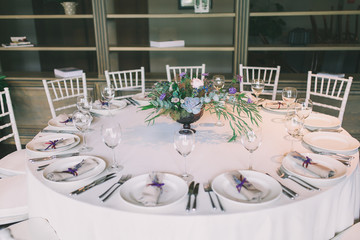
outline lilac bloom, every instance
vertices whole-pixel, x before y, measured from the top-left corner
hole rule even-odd
[[[185,77],[186,73],[187,72],[183,72],[178,75],[181,77]]]
[[[206,73],[203,73],[202,76],[208,76],[210,74]]]
[[[229,94],[235,94],[237,91],[235,87],[230,87],[229,90]]]
[[[253,103],[253,101],[249,98],[248,97],[247,103]]]
[[[242,80],[242,76],[238,75],[237,74],[237,79],[240,83]]]
[[[161,101],[166,97],[166,93],[162,93],[159,98]]]

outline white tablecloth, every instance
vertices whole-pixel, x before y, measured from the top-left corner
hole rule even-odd
[[[330,184],[314,182],[322,191],[308,191],[289,180],[280,180],[301,195],[293,201],[282,194],[276,201],[264,204],[235,204],[221,198],[226,212],[212,210],[208,196],[201,187],[198,198],[198,211],[189,213],[185,212],[187,197],[173,205],[157,209],[147,209],[130,205],[123,200],[118,192],[103,204],[97,196],[119,179],[119,176],[78,196],[69,196],[70,192],[92,181],[95,177],[84,182],[74,183],[52,183],[43,179],[42,172],[36,171],[37,164],[27,163],[29,202],[29,216],[47,218],[62,240],[74,239],[167,239],[262,239],[329,239],[336,233],[353,224],[354,219],[359,218],[360,200],[360,176],[357,163],[359,159],[356,152],[352,167],[348,168],[346,177],[341,180]],[[93,124],[94,131],[87,135],[88,144],[95,148],[90,154],[100,157],[107,161],[111,161],[112,153],[103,143],[99,129],[104,121],[116,121],[121,124],[124,135],[120,146],[116,148],[117,156],[125,167],[118,175],[130,173],[134,176],[148,173],[154,170],[176,174],[183,173],[184,161],[173,147],[173,133],[181,126],[166,117],[160,117],[152,127],[143,122],[147,114],[137,110],[132,106],[128,106],[113,117],[103,117]],[[245,169],[248,165],[249,154],[239,142],[226,143],[232,131],[227,127],[213,127],[208,124],[216,121],[216,117],[206,115],[193,125],[196,129],[196,147],[188,157],[188,171],[195,176],[196,181],[202,183],[213,179],[220,174],[235,169]],[[280,166],[281,156],[290,149],[290,142],[285,138],[287,134],[281,121],[282,115],[262,111],[263,121],[263,141],[261,146],[254,154],[254,170],[261,172],[268,172],[274,177],[276,168]],[[294,142],[294,148],[300,152],[310,152],[302,142]]]

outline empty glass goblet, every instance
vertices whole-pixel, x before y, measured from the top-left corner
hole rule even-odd
[[[299,119],[301,123],[301,127],[300,134],[302,135],[301,133],[304,126],[305,120],[311,114],[313,106],[312,100],[310,99],[301,98],[296,100],[295,109],[295,113]]]
[[[258,149],[261,144],[262,140],[262,132],[260,127],[255,126],[251,129],[247,129],[241,134],[241,138],[240,139],[242,144],[249,152],[250,153],[249,158],[249,170],[252,170],[253,160],[253,152]]]
[[[283,103],[284,101],[287,106],[288,111],[289,110],[289,106],[293,103],[295,102],[297,95],[297,89],[293,87],[285,87],[282,92],[282,97]]]
[[[174,136],[174,147],[177,152],[182,156],[184,157],[185,163],[185,170],[182,176],[183,179],[188,182],[192,180],[193,176],[187,172],[187,159],[186,157],[192,152],[195,147],[195,136],[194,132],[190,129],[182,129],[178,131],[175,131]]]
[[[101,133],[103,141],[107,147],[111,148],[113,153],[113,157],[111,165],[109,167],[110,170],[119,171],[123,169],[123,166],[117,161],[115,152],[115,148],[120,144],[122,137],[122,133],[120,124],[113,122],[109,122],[107,123],[102,125],[101,129]]]
[[[93,148],[87,146],[86,137],[86,132],[90,127],[91,123],[93,119],[90,113],[86,112],[79,111],[75,111],[72,116],[72,120],[75,127],[82,133],[83,137],[83,147],[78,151],[83,152],[91,151]]]
[[[294,140],[299,138],[300,134],[301,127],[302,125],[300,120],[294,112],[288,112],[285,117],[284,123],[285,125],[286,130],[290,137],[291,142],[291,146],[290,151],[293,151],[293,144]]]
[[[78,97],[77,98],[77,107],[79,111],[86,112],[90,112],[92,108],[92,97],[90,96],[80,96]]]
[[[103,101],[107,103],[108,109],[110,109],[110,102],[114,99],[115,95],[115,90],[113,84],[107,85],[106,84],[102,86],[101,90],[101,94]]]
[[[217,92],[220,96],[220,90],[224,87],[225,83],[225,77],[222,75],[214,75],[213,78],[213,85],[217,91]],[[224,124],[221,120],[221,116],[219,114],[218,119],[218,120],[215,124],[215,126],[222,127],[220,126],[224,126]],[[226,104],[222,101],[219,101],[219,104],[224,105]]]

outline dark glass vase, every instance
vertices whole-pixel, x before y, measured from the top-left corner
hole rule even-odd
[[[189,113],[185,116],[180,118],[180,119],[175,120],[173,117],[173,119],[179,123],[183,124],[183,129],[191,129],[194,133],[197,131],[191,128],[191,123],[193,123],[197,121],[202,117],[204,109],[203,111],[203,109],[197,114]]]

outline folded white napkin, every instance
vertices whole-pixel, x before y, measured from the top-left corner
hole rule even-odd
[[[69,120],[71,119],[71,115],[65,114],[64,113],[59,115],[55,118],[56,123],[60,126],[73,126],[73,122]]]
[[[91,158],[86,158],[81,161],[77,164],[69,168],[65,169],[57,169],[56,171],[48,173],[45,177],[50,180],[53,181],[57,182],[59,181],[63,181],[80,176],[85,173],[95,168],[99,163],[95,159]]]
[[[163,191],[163,179],[164,175],[162,173],[154,172],[150,174],[149,175],[147,179],[146,184],[146,185],[143,190],[142,194],[138,201],[142,203],[146,206],[156,206],[160,197],[160,196]]]
[[[97,110],[102,109],[109,109],[109,107],[106,105],[104,105],[100,102],[102,101],[97,100],[95,102],[94,100],[93,107],[95,109],[99,109]],[[117,105],[111,102],[110,101],[110,109],[117,109],[118,107]]]
[[[152,99],[148,97],[148,93],[140,93],[135,95],[134,94],[133,99],[141,101],[149,101]]]
[[[335,175],[335,172],[331,169],[319,163],[313,162],[310,158],[306,157],[299,153],[295,151],[291,151],[293,152],[288,153],[286,157],[287,158],[292,161],[296,163],[298,166],[306,168],[306,169],[322,178],[329,178]]]
[[[49,139],[45,141],[41,141],[34,143],[34,149],[38,150],[39,151],[44,151],[49,152],[65,147],[74,143],[75,142],[75,138],[69,137],[71,138],[65,138]],[[51,142],[55,144],[55,148],[53,148],[53,144],[51,147],[50,145]]]
[[[236,189],[250,201],[254,202],[258,202],[261,200],[262,192],[258,189],[245,178],[240,172],[236,171],[232,171],[228,173],[225,176]]]

